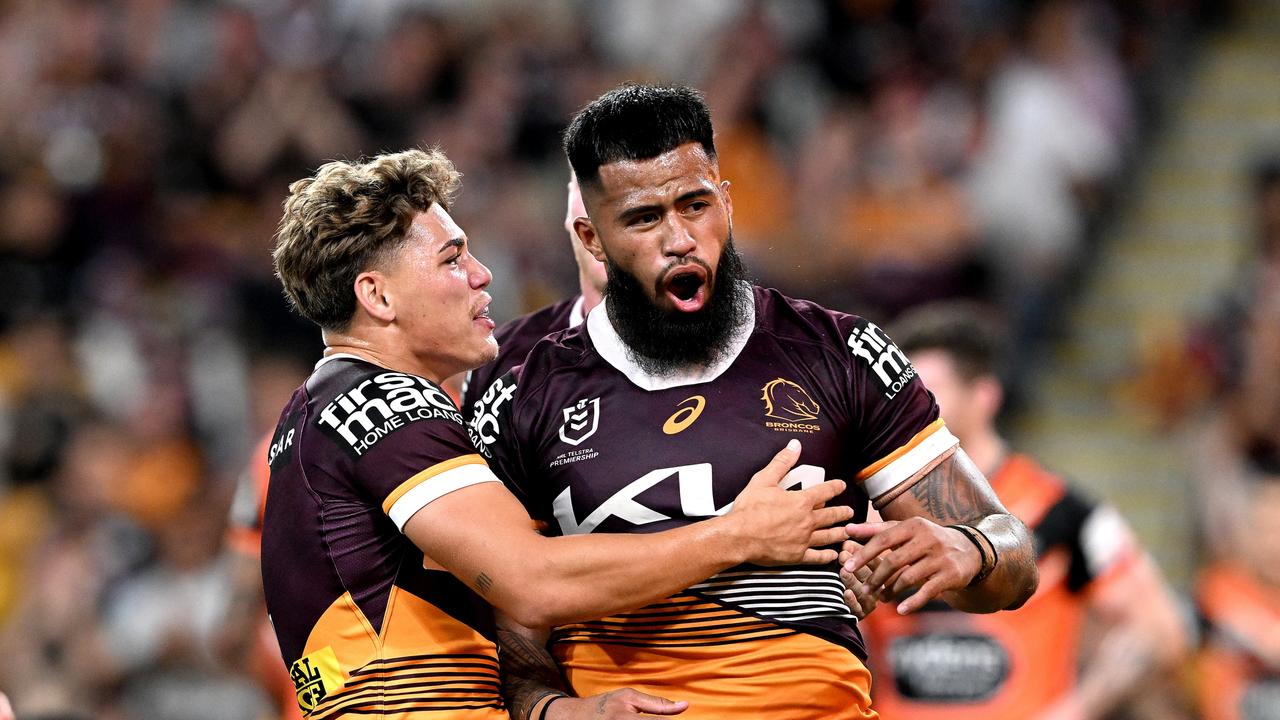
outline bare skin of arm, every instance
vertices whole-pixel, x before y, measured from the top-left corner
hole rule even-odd
[[[752,478],[726,515],[655,534],[599,534],[548,538],[537,533],[525,509],[500,483],[488,482],[463,488],[437,499],[418,511],[404,526],[405,534],[429,557],[481,594],[490,604],[526,626],[543,627],[600,617],[658,600],[732,566],[746,562],[769,565],[830,563],[838,557],[834,550],[814,549],[839,542],[846,536],[843,527],[831,528],[852,516],[850,507],[821,507],[844,489],[844,482],[835,479],[798,491],[785,491],[777,485],[799,457],[799,443],[792,443]]]
[[[879,510],[885,522],[848,525],[850,537],[865,544],[851,552],[842,568],[842,577],[855,596],[897,597],[914,589],[913,594],[898,606],[903,615],[919,609],[936,597],[957,609],[968,612],[984,613],[1019,607],[1033,594],[1038,582],[1034,545],[1025,525],[1007,512],[979,470],[961,449],[957,450]],[[966,525],[980,531],[988,553],[994,550],[998,560],[990,574],[978,584],[969,585],[982,569],[982,553],[963,531],[946,526],[955,524]],[[875,559],[879,563],[866,581],[857,580],[856,574]]]
[[[1188,648],[1186,632],[1174,599],[1151,558],[1143,554],[1123,575],[1107,580],[1087,597],[1087,606],[1099,622],[1100,638],[1096,648],[1081,665],[1082,673],[1078,685],[1040,716],[1040,720],[1073,720],[1105,717],[1133,695],[1153,676],[1158,677],[1176,667]]]

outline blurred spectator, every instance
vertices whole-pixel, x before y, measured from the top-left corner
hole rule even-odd
[[[1114,50],[1108,51],[1097,44],[1100,5],[1073,0],[1050,0],[1030,6],[1021,42],[1008,61],[1001,64],[991,77],[982,146],[973,164],[969,188],[997,278],[1000,305],[1012,310],[1012,333],[1023,357],[1032,357],[1043,339],[1068,273],[1080,259],[1090,210],[1108,180],[1117,172],[1129,126],[1129,102]],[[1021,380],[1021,367],[1013,367],[1015,383]]]
[[[1089,498],[1027,456],[1011,450],[994,425],[1004,394],[998,374],[1001,342],[998,331],[980,307],[964,305],[930,305],[903,316],[892,334],[936,397],[944,420],[1010,512],[1026,523],[1036,538],[1041,582],[1034,596],[1018,611],[983,615],[962,615],[936,602],[909,616],[897,615],[892,607],[876,610],[864,622],[877,672],[873,703],[886,718],[947,718],[1068,719],[1108,717],[1150,683],[1178,668],[1187,648],[1180,612],[1158,569],[1114,508]]]
[[[1280,455],[1273,449],[1252,459],[1244,514],[1237,521],[1249,540],[1233,558],[1219,561],[1206,568],[1197,582],[1196,600],[1205,623],[1204,643],[1199,657],[1197,682],[1200,705],[1205,720],[1251,720],[1275,717],[1280,704],[1280,564],[1276,560],[1280,555]]]
[[[85,709],[108,706],[111,677],[108,644],[99,626],[101,607],[112,586],[145,561],[149,546],[145,533],[117,509],[117,480],[127,472],[133,457],[129,438],[109,423],[89,422],[73,434],[53,480],[45,529],[28,558],[28,566],[18,585],[25,592],[4,632],[3,645],[6,661],[0,668],[0,678],[13,694],[13,702],[21,717],[59,716],[84,717]]]
[[[139,572],[120,581],[103,607],[101,629],[105,663],[120,686],[120,705],[125,717],[183,720],[262,717],[268,706],[267,698],[243,675],[221,670],[214,652],[224,631],[223,624],[231,598],[230,560],[218,553],[222,526],[221,513],[210,512],[210,498],[198,496],[160,527],[156,559]]]
[[[1245,253],[1240,271],[1209,317],[1190,322],[1185,336],[1160,346],[1146,361],[1132,396],[1153,410],[1159,424],[1172,429],[1193,422],[1199,439],[1196,451],[1197,503],[1204,549],[1211,560],[1226,559],[1244,550],[1237,520],[1247,509],[1247,457],[1261,448],[1280,446],[1280,158],[1268,158],[1258,163],[1251,173],[1249,203],[1254,235],[1252,251]]]

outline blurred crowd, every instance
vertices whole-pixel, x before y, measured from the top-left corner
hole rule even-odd
[[[466,176],[453,213],[495,276],[493,313],[505,320],[571,293],[577,278],[561,224],[567,170],[558,133],[576,107],[623,80],[684,82],[704,90],[714,112],[722,174],[733,182],[736,240],[754,276],[785,291],[882,321],[924,301],[963,296],[989,300],[1006,313],[1027,371],[1119,183],[1135,162],[1162,104],[1162,82],[1217,4],[1190,0],[829,0],[697,3],[686,0],[330,0],[9,0],[0,4],[0,430],[0,685],[22,718],[250,718],[276,715],[272,695],[247,671],[232,579],[238,573],[221,540],[235,479],[322,347],[315,329],[289,313],[272,273],[269,254],[287,185],[328,159],[439,144]],[[1272,261],[1250,281],[1241,345],[1276,367],[1277,241],[1259,252]],[[1257,368],[1245,361],[1216,397],[1249,396]],[[1267,428],[1274,443],[1280,424],[1274,414],[1240,421]]]

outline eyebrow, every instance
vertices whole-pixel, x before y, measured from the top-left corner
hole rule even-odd
[[[465,243],[464,239],[460,237],[456,237],[448,240],[437,250],[437,255],[451,249],[464,247]]]
[[[661,204],[646,204],[625,209],[618,216],[618,220],[624,224],[628,222],[633,218],[648,212],[656,212],[662,209]],[[714,193],[709,188],[698,188],[682,194],[675,199],[674,203],[678,205],[703,197],[711,196]]]

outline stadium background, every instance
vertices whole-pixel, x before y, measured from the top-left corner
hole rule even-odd
[[[1230,470],[1280,438],[1278,201],[1265,211],[1254,190],[1258,171],[1280,151],[1280,4],[1272,0],[1046,0],[689,2],[682,0],[371,0],[364,2],[165,0],[9,0],[0,9],[0,634],[0,672],[0,688],[33,707],[96,707],[93,717],[222,717],[259,708],[251,683],[219,653],[230,583],[221,537],[234,486],[256,441],[321,349],[316,331],[288,313],[271,273],[269,247],[287,185],[325,160],[438,143],[466,175],[454,214],[493,273],[494,316],[504,320],[572,293],[577,281],[562,224],[566,170],[557,135],[576,107],[622,80],[683,81],[704,90],[714,111],[723,174],[733,182],[736,238],[755,277],[788,292],[884,322],[924,301],[963,296],[988,301],[1013,331],[1007,374],[1016,391],[1007,425],[1016,440],[1123,510],[1175,584],[1185,591],[1240,509],[1219,498],[1238,485]]]

